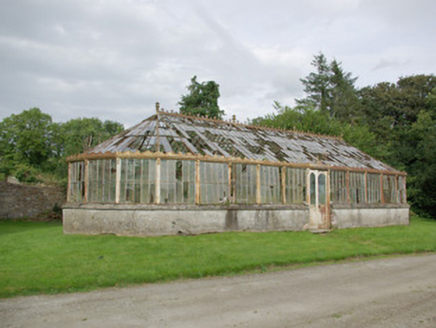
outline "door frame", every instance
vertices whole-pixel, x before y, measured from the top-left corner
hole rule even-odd
[[[309,207],[309,230],[330,229],[331,225],[330,191],[330,170],[324,170],[306,169],[306,201]],[[320,196],[320,177],[324,175],[324,197]],[[314,175],[315,181],[311,180]],[[315,190],[312,190],[314,186]]]

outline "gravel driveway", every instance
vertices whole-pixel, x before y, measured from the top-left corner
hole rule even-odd
[[[85,293],[66,294],[50,296],[34,296],[0,300],[0,327],[182,327],[436,327],[436,254],[390,258],[351,263],[318,266],[275,272],[232,277],[177,281],[170,283],[145,285],[120,289],[109,289]]]

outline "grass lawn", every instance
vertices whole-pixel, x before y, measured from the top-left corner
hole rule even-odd
[[[95,236],[63,235],[61,223],[47,222],[20,222],[0,221],[0,298],[32,294],[83,291],[104,287],[172,280],[180,278],[196,278],[219,275],[229,275],[244,272],[263,271],[282,266],[391,254],[403,254],[436,251],[436,221],[414,217],[409,226],[337,230],[325,235],[317,235],[306,232],[228,233],[191,236],[140,237]]]

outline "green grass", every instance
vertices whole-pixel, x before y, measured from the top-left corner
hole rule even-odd
[[[135,237],[63,235],[61,223],[47,222],[20,222],[0,221],[0,297],[7,297],[45,293],[84,291],[105,287],[173,280],[181,278],[198,278],[208,276],[229,275],[247,272],[264,272],[277,267],[391,254],[405,254],[436,251],[436,221],[420,219],[415,217],[409,226],[399,226],[379,228],[365,228],[337,230],[325,235],[316,235],[306,232],[234,233],[228,233],[191,236],[170,236],[141,238]]]

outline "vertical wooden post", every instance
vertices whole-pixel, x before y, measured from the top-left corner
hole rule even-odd
[[[198,205],[200,205],[201,199],[201,188],[200,169],[200,162],[198,159],[195,163],[195,203]]]
[[[325,229],[330,229],[331,227],[331,218],[330,197],[331,189],[330,182],[331,184],[330,177],[330,170],[328,170],[326,174],[326,216]]]
[[[310,193],[311,189],[310,178],[310,169],[307,169],[306,172],[306,201],[307,205],[309,205],[311,204]]]
[[[71,200],[71,181],[72,169],[72,165],[69,161],[68,166],[68,176],[67,193],[67,202],[68,204]]]
[[[260,164],[257,164],[256,169],[256,202],[257,204],[261,204],[261,187],[260,170]]]
[[[284,204],[286,204],[286,167],[284,166],[282,167],[281,168],[281,184],[282,202]]]
[[[383,205],[385,202],[383,191],[383,174],[380,174],[380,201]]]
[[[367,180],[367,172],[365,172],[364,175],[364,191],[365,189],[364,200],[365,204],[369,203],[368,202],[368,195]]]
[[[115,195],[115,202],[116,204],[120,203],[121,182],[121,159],[117,157],[116,160],[116,168]]]
[[[350,173],[348,170],[346,173],[346,186],[347,200],[347,204],[350,204],[350,184],[349,177]]]
[[[402,180],[403,182],[403,187],[404,193],[403,197],[404,195],[403,202],[405,204],[407,204],[407,191],[406,176],[404,176]]]
[[[161,160],[162,159],[158,158],[156,160],[156,181],[155,188],[156,186],[155,192],[156,196],[155,198],[155,202],[156,204],[160,204],[160,196],[161,187],[160,189],[161,177]]]
[[[89,160],[85,159],[85,187],[84,198],[84,202],[86,203],[88,202],[89,192]]]
[[[395,192],[396,198],[395,203],[400,203],[399,191],[398,176],[399,175],[395,175]]]
[[[235,197],[232,193],[232,164],[230,163],[228,163],[228,187],[229,185],[228,193],[228,197],[229,203],[234,203]]]

